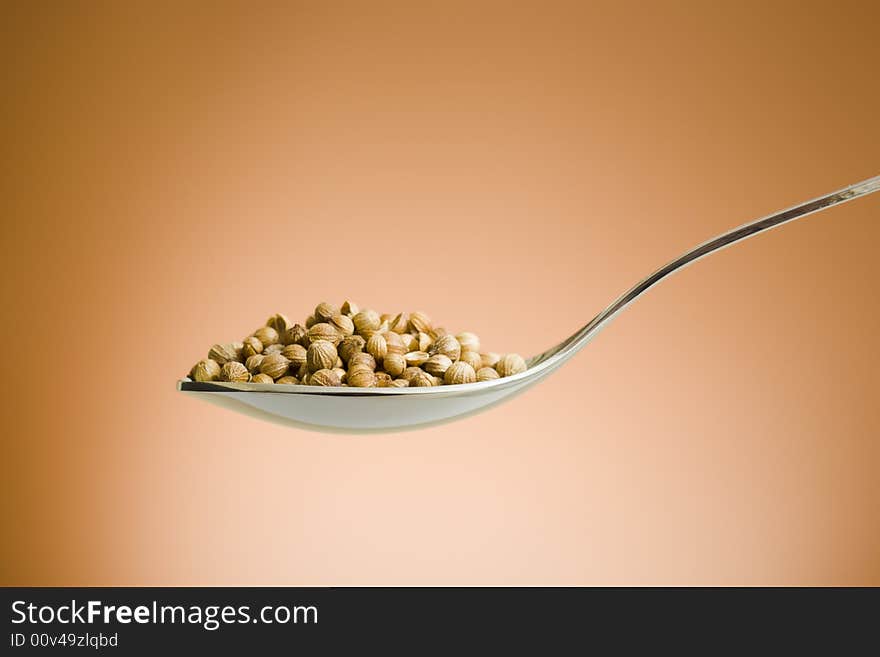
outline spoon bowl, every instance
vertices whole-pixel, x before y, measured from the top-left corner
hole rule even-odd
[[[528,367],[523,373],[484,382],[433,387],[393,388],[320,387],[299,385],[179,381],[177,385],[179,391],[248,415],[307,430],[344,433],[373,433],[416,429],[451,421],[486,410],[535,385],[570,359],[616,316],[642,294],[665,278],[703,257],[769,229],[870,193],[880,189],[880,175],[837,191],[748,223],[701,244],[641,280],[570,337],[545,352],[527,360]]]

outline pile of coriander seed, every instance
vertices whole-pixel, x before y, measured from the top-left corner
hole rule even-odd
[[[381,315],[370,309],[361,309],[347,300],[338,308],[326,302],[320,303],[302,325],[292,323],[282,314],[272,315],[263,326],[239,343],[215,344],[209,351],[207,358],[198,362],[189,373],[190,379],[199,382],[217,381],[247,383],[367,387],[423,387],[480,382],[513,375],[525,371],[528,366],[519,354],[502,355],[480,351],[480,340],[475,334],[467,332],[452,335],[442,328],[434,327],[428,316],[420,312]]]

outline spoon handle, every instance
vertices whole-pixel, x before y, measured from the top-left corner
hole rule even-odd
[[[576,333],[556,347],[532,360],[530,364],[535,364],[561,352],[577,351],[588,342],[612,319],[643,293],[673,273],[708,255],[758,234],[791,221],[874,192],[880,190],[880,175],[871,178],[809,201],[797,205],[740,226],[701,244],[647,276],[623,294]]]

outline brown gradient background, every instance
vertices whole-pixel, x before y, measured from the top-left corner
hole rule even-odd
[[[302,318],[317,301],[348,298],[384,310],[423,308],[451,329],[473,329],[492,350],[536,353],[568,335],[639,277],[707,237],[761,215],[880,172],[879,4],[868,1],[812,3],[319,3],[3,3],[3,234],[2,521],[0,580],[6,585],[269,584],[880,584],[880,411],[878,381],[880,197],[862,200],[775,231],[697,264],[649,293],[554,377],[515,401],[463,422],[414,433],[359,437],[304,433],[242,417],[175,393],[174,382],[216,341],[240,339],[276,309]]]

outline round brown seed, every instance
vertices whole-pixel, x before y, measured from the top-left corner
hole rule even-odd
[[[403,373],[407,366],[404,356],[398,353],[388,353],[383,360],[383,369],[389,374],[394,377],[400,376]]]
[[[260,373],[269,375],[273,380],[284,376],[287,372],[289,367],[290,361],[280,353],[274,353],[264,357],[259,366]]]
[[[333,387],[341,385],[341,379],[337,372],[331,369],[321,369],[312,374],[309,379],[309,384],[315,386]]]
[[[348,385],[355,387],[375,387],[377,384],[377,377],[373,371],[366,369],[357,369],[353,371],[351,369],[348,374]]]
[[[523,372],[528,368],[523,358],[517,354],[506,354],[497,362],[495,368],[501,377],[506,377]]]
[[[484,367],[477,370],[476,375],[476,381],[478,382],[491,380],[500,378],[500,376],[494,368],[490,367]]]
[[[205,359],[198,362],[193,368],[190,373],[190,378],[195,381],[199,382],[203,382],[216,380],[219,376],[221,371],[221,367],[217,362],[212,359]]]
[[[246,382],[250,380],[250,374],[242,363],[235,361],[228,361],[222,366],[219,378],[221,381],[232,382]]]
[[[337,352],[336,348],[331,342],[323,340],[319,340],[311,343],[307,351],[306,360],[309,372],[313,373],[323,369],[330,369],[335,366],[337,358]]]
[[[471,365],[462,361],[458,361],[450,366],[446,371],[444,375],[444,381],[446,384],[455,385],[459,384],[472,383],[476,381],[476,373]]]
[[[427,359],[422,366],[425,371],[432,375],[442,377],[450,366],[454,363],[451,358],[443,354],[436,354]]]

